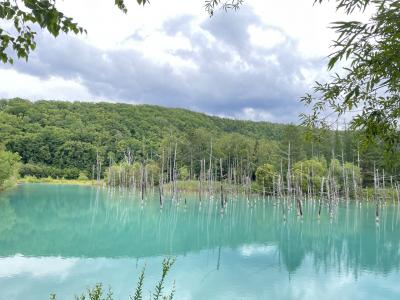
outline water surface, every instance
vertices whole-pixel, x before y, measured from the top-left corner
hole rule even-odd
[[[322,211],[321,219],[317,218],[316,204],[310,201],[304,206],[304,218],[297,217],[295,209],[289,210],[285,221],[283,214],[284,208],[272,200],[256,198],[249,201],[242,199],[230,199],[225,211],[221,212],[219,200],[204,200],[200,203],[196,196],[183,195],[179,204],[168,199],[161,210],[157,195],[150,195],[143,204],[133,193],[121,190],[113,191],[91,187],[56,185],[24,184],[11,191],[0,194],[0,299],[48,299],[50,293],[55,292],[59,299],[69,299],[98,282],[113,288],[115,299],[127,299],[133,293],[139,271],[146,265],[145,290],[149,291],[160,277],[162,258],[173,255],[177,261],[168,277],[167,290],[176,282],[176,299],[400,299],[400,211],[397,205],[389,204],[381,208],[381,222],[377,225],[375,221],[375,206],[371,204],[341,203],[333,218],[329,218],[326,206]]]

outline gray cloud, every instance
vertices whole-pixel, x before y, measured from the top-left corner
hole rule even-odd
[[[297,115],[303,108],[298,99],[307,89],[302,77],[301,68],[318,68],[320,62],[305,59],[296,53],[296,41],[285,35],[285,42],[271,48],[256,47],[251,44],[248,29],[250,25],[265,26],[251,10],[244,8],[237,13],[227,14],[218,14],[202,23],[198,30],[193,30],[193,16],[181,16],[170,20],[164,24],[164,33],[172,36],[179,33],[189,40],[193,50],[178,50],[171,53],[175,56],[192,62],[197,68],[188,68],[175,72],[174,67],[167,64],[161,65],[146,57],[137,50],[129,49],[111,50],[103,51],[72,36],[61,36],[55,39],[45,34],[39,36],[37,50],[32,55],[28,63],[17,61],[13,67],[18,71],[42,78],[54,76],[79,81],[96,97],[127,102],[145,103],[187,108],[212,114],[243,118],[254,117],[246,114],[245,110],[250,109],[259,116],[268,116],[269,120],[284,122],[297,121]],[[206,34],[215,37],[215,41],[211,43]]]
[[[247,30],[250,25],[262,25],[262,24],[258,17],[250,10],[246,8],[244,8],[237,13],[229,13],[222,15],[218,15],[214,18],[211,18],[202,24],[202,28],[210,32],[213,36],[226,45],[232,48],[237,51],[241,54],[245,54],[244,50],[245,51],[249,51],[251,47],[249,40],[249,34]]]

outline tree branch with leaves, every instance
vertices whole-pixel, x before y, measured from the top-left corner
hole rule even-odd
[[[345,66],[340,73],[335,73],[329,82],[315,84],[313,94],[308,94],[301,100],[307,105],[311,106],[311,114],[301,114],[302,122],[310,128],[329,127],[328,119],[322,116],[323,112],[330,111],[339,117],[349,113],[354,114],[350,123],[350,129],[359,130],[364,134],[364,142],[382,141],[389,149],[396,149],[399,143],[400,93],[400,0],[342,0],[337,2],[337,10],[343,10],[348,14],[358,11],[364,12],[366,8],[372,6],[375,10],[367,22],[354,21],[334,22],[332,28],[337,32],[337,37],[333,44],[335,51],[329,56],[328,70],[332,70],[340,62],[344,62]]]

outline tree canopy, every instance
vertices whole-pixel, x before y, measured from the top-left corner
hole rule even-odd
[[[373,175],[374,167],[385,170],[388,175],[398,172],[400,165],[399,156],[386,156],[380,147],[372,145],[363,151],[358,151],[359,136],[357,132],[333,131],[320,132],[320,140],[311,142],[304,139],[305,128],[300,126],[235,120],[214,117],[181,109],[172,109],[147,105],[137,105],[102,103],[88,103],[52,101],[43,101],[31,102],[20,99],[0,100],[0,139],[8,151],[18,153],[22,161],[21,175],[32,175],[39,177],[77,178],[83,173],[91,179],[93,172],[93,166],[100,160],[103,172],[111,163],[129,161],[149,164],[167,162],[167,157],[171,157],[176,146],[177,152],[177,169],[181,178],[192,178],[200,173],[200,160],[206,159],[208,164],[211,157],[219,167],[219,159],[223,159],[223,169],[227,171],[227,166],[233,164],[240,169],[245,169],[255,180],[257,168],[266,165],[274,170],[287,170],[288,156],[293,163],[317,157],[326,159],[327,163],[336,158],[343,162],[350,162],[360,166],[366,183]],[[259,179],[266,174],[265,169],[261,168],[258,175]],[[289,141],[292,146],[288,154]]]

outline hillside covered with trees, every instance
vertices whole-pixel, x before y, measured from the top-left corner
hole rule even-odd
[[[254,180],[257,168],[267,164],[276,170],[286,168],[289,160],[294,163],[314,158],[328,165],[333,157],[342,162],[350,162],[360,167],[366,183],[372,175],[374,166],[386,170],[387,174],[396,173],[399,167],[392,158],[393,154],[384,153],[380,145],[372,145],[365,147],[359,143],[358,133],[339,131],[321,131],[316,134],[318,138],[312,141],[305,139],[305,129],[299,126],[236,120],[216,117],[181,109],[174,109],[155,106],[102,103],[93,103],[46,101],[31,102],[23,99],[0,100],[0,140],[7,151],[18,154],[23,164],[20,172],[22,176],[78,178],[80,175],[93,178],[101,165],[100,176],[103,176],[107,166],[127,160],[150,163],[156,163],[174,156],[176,151],[176,165],[183,179],[192,178],[199,174],[201,167],[201,160],[220,159],[226,164],[234,162],[245,167]],[[290,153],[287,152],[290,143]]]

